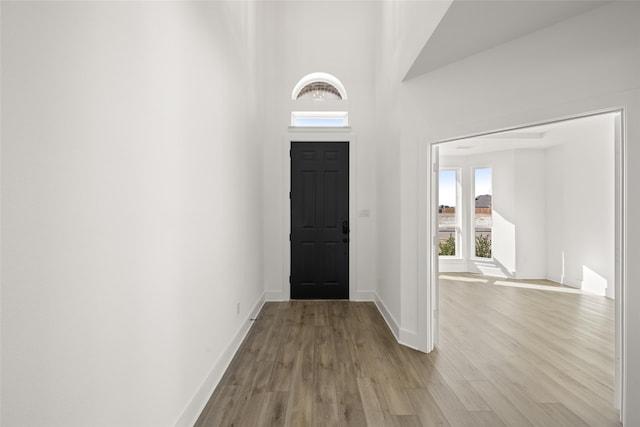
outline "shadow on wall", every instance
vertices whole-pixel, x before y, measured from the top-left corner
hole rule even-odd
[[[492,240],[491,245],[492,258],[483,258],[475,257],[475,253],[469,259],[470,266],[473,271],[484,275],[507,278],[511,278],[515,277],[516,243],[516,225],[508,221],[497,211],[493,210],[493,221],[491,235]]]
[[[487,276],[491,276],[501,278],[511,278],[515,276],[508,270],[506,266],[502,263],[496,257],[492,257],[494,258],[484,260],[480,258],[475,258],[472,260],[474,267],[479,273]]]

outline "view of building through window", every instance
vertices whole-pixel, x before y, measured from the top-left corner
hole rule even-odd
[[[473,225],[474,229],[475,247],[475,256],[483,258],[492,258],[492,227],[493,223],[492,218],[492,168],[478,168],[474,170],[474,183],[475,209]]]
[[[459,234],[459,222],[456,212],[457,190],[457,170],[439,170],[439,212],[438,221],[439,231],[438,235],[439,241],[439,256],[455,256],[457,243]]]

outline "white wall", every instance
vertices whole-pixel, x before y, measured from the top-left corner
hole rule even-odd
[[[376,80],[375,124],[377,145],[376,168],[378,211],[377,225],[378,241],[377,268],[378,274],[377,295],[387,321],[401,341],[412,346],[417,346],[417,325],[409,325],[402,320],[405,305],[413,306],[412,313],[416,313],[417,305],[415,295],[403,293],[402,283],[407,276],[418,275],[412,269],[417,263],[416,247],[404,242],[416,235],[415,228],[406,225],[402,208],[403,187],[401,170],[403,160],[417,162],[416,153],[402,153],[401,146],[402,133],[401,122],[405,107],[400,103],[401,83],[412,63],[434,30],[451,3],[450,1],[434,2],[378,2],[381,9],[381,19],[375,34],[378,46],[373,70]],[[418,193],[408,193],[408,197],[415,197]]]
[[[614,257],[615,237],[614,138],[614,115],[605,115],[586,119],[580,133],[574,140],[548,149],[546,157],[546,192],[548,196],[547,213],[547,277],[552,280],[614,298],[615,280]]]
[[[545,151],[537,149],[524,149],[515,151],[515,171],[514,194],[516,215],[518,219],[516,227],[516,240],[515,244],[516,266],[515,278],[532,279],[543,278],[547,277],[545,253],[546,249],[547,237],[543,230],[547,230],[545,180],[543,175],[545,170]]]
[[[514,275],[516,268],[516,229],[519,228],[515,199],[515,154],[512,150],[493,154],[473,159],[472,167],[481,167],[492,166],[492,186],[493,192],[492,205],[493,227],[494,233],[492,237],[492,256],[497,268],[484,268],[481,263],[471,261],[469,264],[485,274],[500,274],[508,277]]]
[[[289,242],[285,237],[290,226],[284,201],[288,194],[287,170],[290,166],[286,149],[291,110],[299,107],[290,99],[292,90],[301,78],[312,72],[326,72],[338,78],[346,88],[349,101],[342,103],[348,107],[352,136],[357,142],[356,177],[356,211],[357,223],[352,225],[351,248],[357,250],[356,271],[356,283],[350,283],[351,295],[353,299],[371,299],[377,282],[376,259],[376,223],[377,219],[374,108],[375,103],[374,78],[374,36],[379,13],[377,4],[368,2],[332,2],[318,1],[302,2],[261,2],[262,32],[260,48],[263,71],[263,96],[266,107],[263,115],[265,132],[261,136],[264,152],[264,260],[265,270],[264,283],[268,299],[289,299],[289,272],[286,268]],[[369,217],[357,217],[361,210],[368,210]],[[320,142],[328,137],[318,134]]]
[[[2,424],[8,426],[165,426],[193,422],[225,362],[234,339],[246,329],[248,313],[259,303],[263,292],[262,271],[261,140],[251,125],[255,120],[251,5],[222,3],[2,2]]]
[[[420,141],[425,143],[546,121],[609,108],[625,107],[627,148],[626,157],[629,166],[640,161],[640,50],[636,47],[640,34],[637,19],[640,14],[640,2],[615,2],[460,61],[407,82],[400,88],[404,115],[401,145],[404,155],[400,170],[402,177],[402,228],[419,229],[418,178],[419,162],[408,160],[417,155]],[[632,334],[627,335],[627,402],[640,401],[640,366],[633,361],[640,360],[640,338]],[[628,325],[640,325],[640,289],[629,283],[626,296]],[[640,245],[634,238],[627,241],[628,278],[640,276],[640,266],[632,261],[640,257]],[[417,300],[420,294],[417,275],[403,277],[399,291],[408,301]],[[402,327],[417,328],[419,307],[422,303],[402,305]],[[627,189],[628,218],[640,217],[640,190],[630,185]],[[640,424],[640,407],[626,405],[626,425]],[[418,238],[402,240],[400,251],[415,253],[419,242]],[[639,182],[640,169],[631,167],[627,171],[628,183]],[[637,236],[640,232],[638,223],[628,222],[627,236]],[[418,271],[417,257],[406,257],[407,270]],[[424,159],[421,167],[428,167]]]

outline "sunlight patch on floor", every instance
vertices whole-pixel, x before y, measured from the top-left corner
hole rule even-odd
[[[589,292],[586,292],[580,289],[568,287],[560,286],[541,285],[528,283],[505,281],[496,281],[492,283],[495,285],[529,289],[557,292],[565,293],[582,294],[589,294]]]
[[[474,274],[464,273],[455,273],[451,274],[440,274],[439,279],[471,283],[477,283],[500,286],[527,289],[547,291],[564,293],[590,295],[598,295],[588,290],[570,287],[557,283],[544,280],[545,283],[535,283],[531,280],[523,281],[478,275],[476,278]]]
[[[485,279],[468,277],[458,276],[450,276],[442,274],[439,277],[440,279],[451,280],[459,281],[464,282],[489,283],[489,280]]]

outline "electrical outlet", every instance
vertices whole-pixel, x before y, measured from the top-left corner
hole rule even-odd
[[[237,306],[236,314],[239,315],[240,313],[240,304],[238,301]]]

